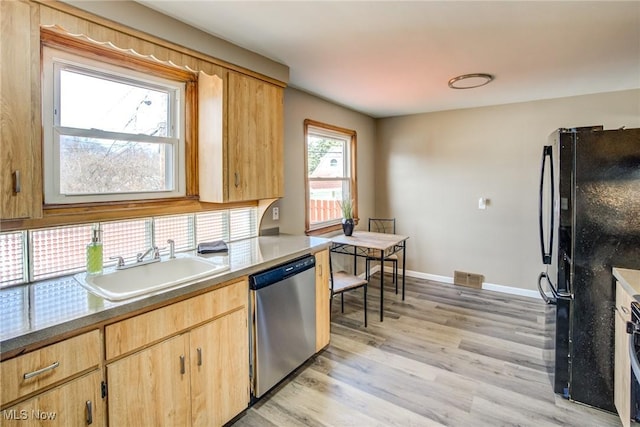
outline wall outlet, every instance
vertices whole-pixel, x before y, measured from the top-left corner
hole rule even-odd
[[[279,207],[273,207],[272,210],[272,219],[275,221],[279,220]]]

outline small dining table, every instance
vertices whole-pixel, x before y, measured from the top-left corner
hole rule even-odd
[[[380,320],[382,323],[384,316],[384,261],[391,255],[402,251],[402,300],[405,300],[405,271],[406,249],[406,241],[409,237],[403,235],[362,231],[354,231],[351,236],[342,235],[338,235],[330,237],[332,244],[331,251],[335,253],[340,253],[354,256],[354,274],[357,274],[357,257],[372,257],[372,252],[376,254],[375,258],[379,260],[381,265],[380,286]]]

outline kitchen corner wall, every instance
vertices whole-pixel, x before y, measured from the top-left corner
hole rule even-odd
[[[375,173],[374,168],[375,146],[375,122],[373,118],[340,106],[288,86],[285,90],[284,111],[284,152],[285,196],[274,205],[280,207],[280,219],[275,225],[279,227],[281,233],[294,234],[304,234],[305,225],[304,136],[303,121],[308,118],[317,121],[353,130],[357,132],[357,160],[358,210],[361,221],[357,229],[366,229],[366,218],[374,214],[375,191],[374,187]],[[267,225],[273,225],[272,221],[267,221]],[[264,217],[271,216],[269,211]],[[265,228],[264,220],[261,228]]]
[[[407,269],[427,274],[452,277],[454,270],[483,274],[487,283],[535,291],[538,274],[543,270],[540,254],[538,228],[538,194],[542,147],[556,128],[596,125],[604,125],[605,129],[640,127],[640,90],[625,91],[489,107],[430,113],[377,120],[376,184],[375,203],[377,215],[396,216],[399,234],[408,234]],[[478,209],[478,200],[482,197],[490,200],[485,210]]]

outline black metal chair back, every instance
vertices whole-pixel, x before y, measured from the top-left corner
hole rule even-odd
[[[369,218],[368,231],[375,232],[390,234],[396,234],[396,218]]]

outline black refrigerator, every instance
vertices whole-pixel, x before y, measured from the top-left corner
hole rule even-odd
[[[640,269],[640,129],[603,130],[602,125],[587,128],[559,129],[550,136],[548,145],[543,148],[540,184],[540,203],[539,222],[542,259],[546,269],[539,275],[538,288],[543,299],[555,307],[555,364],[553,370],[554,391],[572,400],[609,411],[614,412],[614,332],[615,280],[612,274],[612,267]]]

